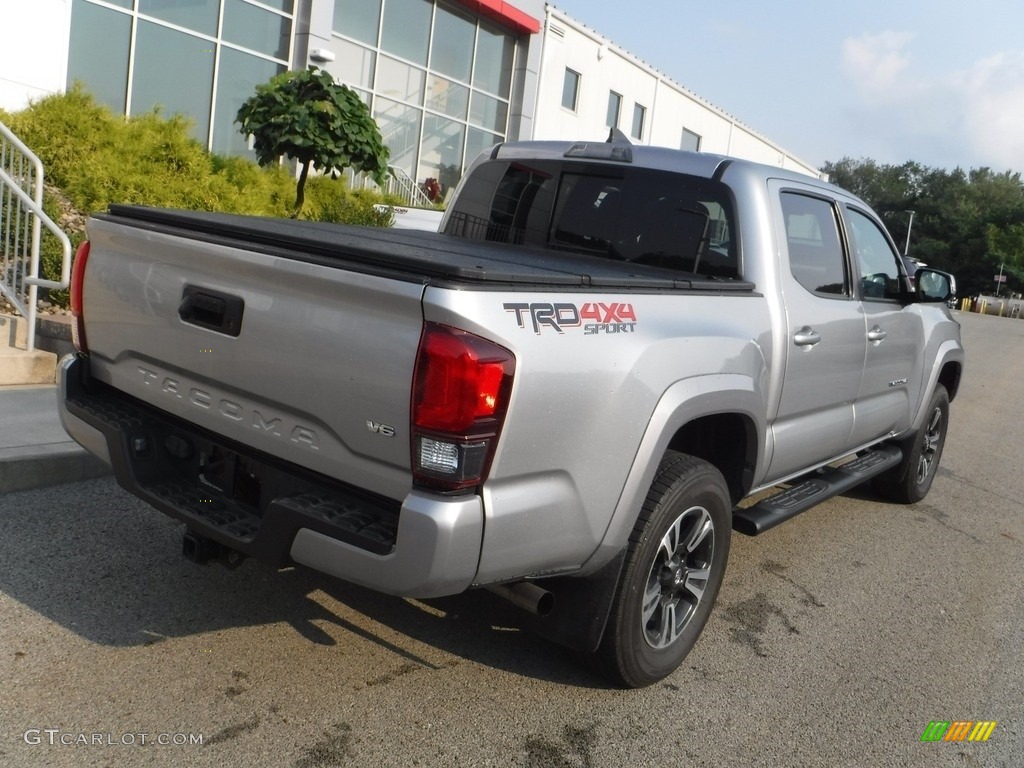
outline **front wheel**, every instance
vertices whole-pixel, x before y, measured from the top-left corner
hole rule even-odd
[[[949,396],[944,386],[937,385],[929,405],[928,416],[920,429],[903,444],[904,459],[897,467],[876,479],[873,484],[874,490],[886,499],[900,503],[917,503],[925,498],[937,472],[947,432],[949,416]]]
[[[591,658],[598,670],[620,686],[635,688],[658,682],[676,669],[694,645],[707,620],[723,578],[729,548],[731,525],[731,504],[727,486],[720,472],[707,461],[669,451],[662,461],[629,541],[621,578],[602,642]]]

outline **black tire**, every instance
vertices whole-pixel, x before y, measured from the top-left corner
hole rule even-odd
[[[944,386],[937,385],[928,407],[928,414],[922,427],[910,438],[903,443],[904,457],[899,466],[875,479],[873,485],[874,491],[887,500],[905,504],[920,502],[928,494],[938,468],[947,434],[949,415],[949,396]]]
[[[707,620],[722,582],[729,550],[731,527],[731,504],[727,486],[720,472],[707,461],[669,451],[662,461],[629,540],[622,574],[601,644],[589,659],[594,667],[616,684],[630,689],[646,686],[661,680],[675,670],[693,647]]]

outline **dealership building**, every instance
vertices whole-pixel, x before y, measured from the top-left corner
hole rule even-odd
[[[4,27],[23,31],[19,36],[8,35],[0,51],[0,108],[15,110],[78,81],[115,112],[132,115],[159,108],[163,114],[183,113],[192,119],[194,136],[215,153],[252,154],[233,119],[241,104],[254,93],[255,86],[286,70],[318,65],[363,95],[379,125],[396,174],[419,188],[431,177],[449,190],[475,156],[498,142],[525,139],[603,139],[614,126],[634,141],[741,157],[813,175],[819,170],[543,0],[240,0],[7,0]]]

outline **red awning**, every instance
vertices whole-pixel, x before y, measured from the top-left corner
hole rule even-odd
[[[499,0],[457,0],[460,4],[501,25],[514,31],[519,34],[537,34],[541,28],[541,22],[510,4]]]

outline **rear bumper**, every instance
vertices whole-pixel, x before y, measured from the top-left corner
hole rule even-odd
[[[472,585],[480,556],[483,527],[482,503],[478,496],[442,497],[412,491],[401,503],[370,494],[215,435],[89,378],[89,359],[77,354],[61,361],[59,408],[63,426],[76,441],[111,465],[119,485],[194,531],[232,549],[278,567],[297,563],[382,592],[404,596],[427,597],[459,593]]]

